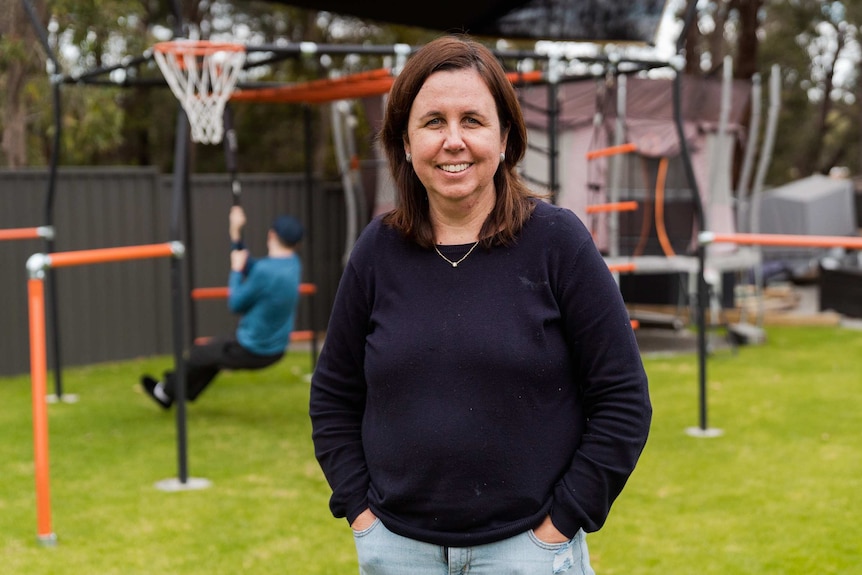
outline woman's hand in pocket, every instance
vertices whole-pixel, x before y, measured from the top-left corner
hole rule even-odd
[[[370,509],[366,509],[358,516],[351,525],[351,529],[355,531],[362,531],[370,527],[377,518],[374,514]]]
[[[542,523],[532,530],[534,534],[540,541],[553,544],[567,542],[569,539],[556,528],[551,520],[550,516],[546,516]]]

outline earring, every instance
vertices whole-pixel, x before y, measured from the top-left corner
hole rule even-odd
[[[412,163],[412,154],[408,152],[407,151],[405,158],[407,163]]]
[[[504,152],[501,152],[500,155],[500,162],[503,163],[505,162],[505,159],[506,157]]]

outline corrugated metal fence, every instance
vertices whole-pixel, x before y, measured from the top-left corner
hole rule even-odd
[[[46,294],[56,289],[61,367],[172,353],[170,260],[156,259],[52,269],[46,282]],[[63,168],[58,173],[53,204],[54,252],[170,242],[173,177],[148,168]],[[315,182],[309,195],[303,175],[243,174],[241,202],[249,217],[244,240],[254,255],[265,255],[265,232],[276,214],[291,213],[306,223],[306,238],[300,249],[304,270],[303,281],[317,283],[318,294],[302,299],[296,329],[324,329],[342,268],[345,210],[341,186]],[[187,248],[184,288],[225,286],[229,267],[228,212],[232,201],[229,175],[191,175],[189,214],[180,216],[191,233],[181,239]],[[43,239],[0,241],[0,376],[29,372],[29,322],[26,262],[31,255],[48,251],[47,241]],[[47,170],[0,170],[0,229],[35,227],[45,225],[49,172]],[[224,300],[205,300],[187,306],[186,336],[231,332],[237,319],[228,312]],[[54,367],[53,352],[49,343],[49,366]],[[49,308],[48,338],[53,339]]]

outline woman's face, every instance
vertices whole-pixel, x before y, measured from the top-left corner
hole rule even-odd
[[[505,151],[507,134],[502,131],[495,102],[490,91],[476,70],[472,68],[437,72],[428,77],[413,102],[408,119],[405,153],[411,153],[413,169],[427,190],[429,202],[466,202],[469,206],[495,194],[493,177],[500,163],[500,154]]]

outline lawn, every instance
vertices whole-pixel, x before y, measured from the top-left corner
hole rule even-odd
[[[33,453],[32,401],[29,375],[0,379],[0,573],[12,575],[85,575],[357,574],[352,538],[346,522],[331,517],[327,505],[329,490],[313,457],[307,411],[309,353],[296,351],[275,367],[255,372],[225,373],[187,412],[187,475],[212,482],[208,488],[166,492],[155,487],[158,482],[178,477],[179,462],[175,411],[162,411],[141,393],[136,383],[141,372],[157,373],[171,363],[166,356],[65,370],[64,392],[78,395],[77,403],[49,403],[51,522],[58,541],[52,547],[38,542]],[[640,463],[602,530],[587,537],[597,575],[861,574],[857,515],[862,487],[862,436],[858,420],[862,409],[862,332],[838,327],[773,327],[767,328],[766,344],[712,352],[707,365],[709,427],[723,432],[719,437],[692,437],[685,430],[699,424],[698,358],[693,354],[645,357],[655,412],[650,439]]]

